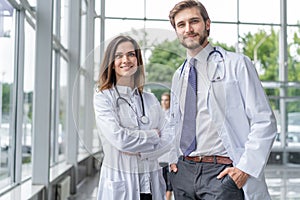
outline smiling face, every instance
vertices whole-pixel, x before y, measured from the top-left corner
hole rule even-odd
[[[134,80],[134,76],[132,76],[136,73],[137,69],[137,59],[134,46],[130,41],[126,41],[119,44],[117,48],[115,53],[114,68],[115,70],[117,83],[127,81],[132,81]]]
[[[198,8],[197,7],[193,7],[191,8],[187,8],[182,10],[175,15],[174,19],[176,32],[179,39],[183,46],[187,48],[188,52],[191,56],[195,55],[203,48],[207,45],[208,41],[208,31],[210,28],[210,21],[209,19],[205,22],[202,17]]]

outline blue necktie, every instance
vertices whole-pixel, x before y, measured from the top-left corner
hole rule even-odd
[[[197,101],[197,74],[195,66],[195,63],[196,59],[192,57],[189,63],[190,67],[187,88],[185,102],[185,106],[183,122],[183,126],[182,130],[180,143],[180,147],[184,155],[184,156],[188,156],[190,153],[196,149],[196,123]]]

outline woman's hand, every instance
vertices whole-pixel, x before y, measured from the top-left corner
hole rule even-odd
[[[161,136],[161,133],[159,129],[153,129],[156,130],[159,137]]]

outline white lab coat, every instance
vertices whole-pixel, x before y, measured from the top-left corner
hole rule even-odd
[[[159,166],[164,166],[166,164],[168,164],[169,160],[169,151],[167,151],[167,152],[161,155],[158,159],[158,162],[163,165],[161,165]],[[170,109],[166,109],[168,110],[164,110],[164,115],[166,119],[169,122]]]
[[[241,54],[226,51],[218,47],[217,49],[221,52],[225,60],[225,78],[221,81],[211,82],[210,89],[207,96],[207,104],[212,121],[216,124],[218,133],[227,152],[229,157],[233,160],[233,165],[250,175],[250,176],[243,188],[246,200],[269,200],[271,199],[266,186],[264,175],[264,169],[277,131],[275,118],[255,69],[249,58]],[[175,72],[172,83],[171,104],[171,123],[175,126],[176,134],[176,144],[170,152],[170,163],[176,163],[181,152],[179,146],[183,117],[178,99],[181,95],[181,88],[183,83],[182,66]],[[213,48],[209,43],[208,47],[202,50],[206,58]]]
[[[100,175],[98,194],[98,200],[127,200],[131,199],[140,200],[140,183],[139,175],[142,174],[149,179],[152,196],[156,200],[163,200],[165,193],[165,183],[157,159],[161,154],[169,150],[172,139],[165,126],[166,122],[162,111],[159,102],[153,94],[145,92],[142,94],[144,103],[146,116],[150,119],[150,123],[145,125],[140,123],[136,118],[142,115],[142,110],[140,97],[136,89],[130,93],[131,98],[127,99],[136,111],[135,113],[125,101],[119,100],[117,105],[116,100],[118,96],[114,88],[100,92],[95,92],[94,99],[94,106],[96,121],[103,147],[104,157]],[[121,97],[130,88],[122,86],[118,86]],[[159,137],[155,129],[161,130],[161,136]]]

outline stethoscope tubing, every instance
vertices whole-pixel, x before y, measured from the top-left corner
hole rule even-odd
[[[115,84],[115,89],[118,95],[118,96],[116,100],[116,106],[119,107],[119,100],[122,100],[128,104],[129,106],[134,112],[138,118],[140,118],[140,122],[144,124],[148,124],[149,122],[149,120],[145,113],[145,109],[143,97],[140,91],[138,91],[141,101],[142,109],[142,115],[143,116],[139,117],[137,113],[134,109],[133,107],[125,98],[121,97],[121,96],[118,90],[116,85]]]
[[[224,56],[223,55],[220,51],[216,49],[216,47],[213,48],[213,49],[209,54],[206,60],[208,63],[209,58],[215,53],[218,53],[223,60],[224,60]],[[182,66],[180,73],[180,78],[182,74],[186,64],[187,60],[186,58],[183,64],[183,68]],[[215,72],[216,74],[216,71]]]

